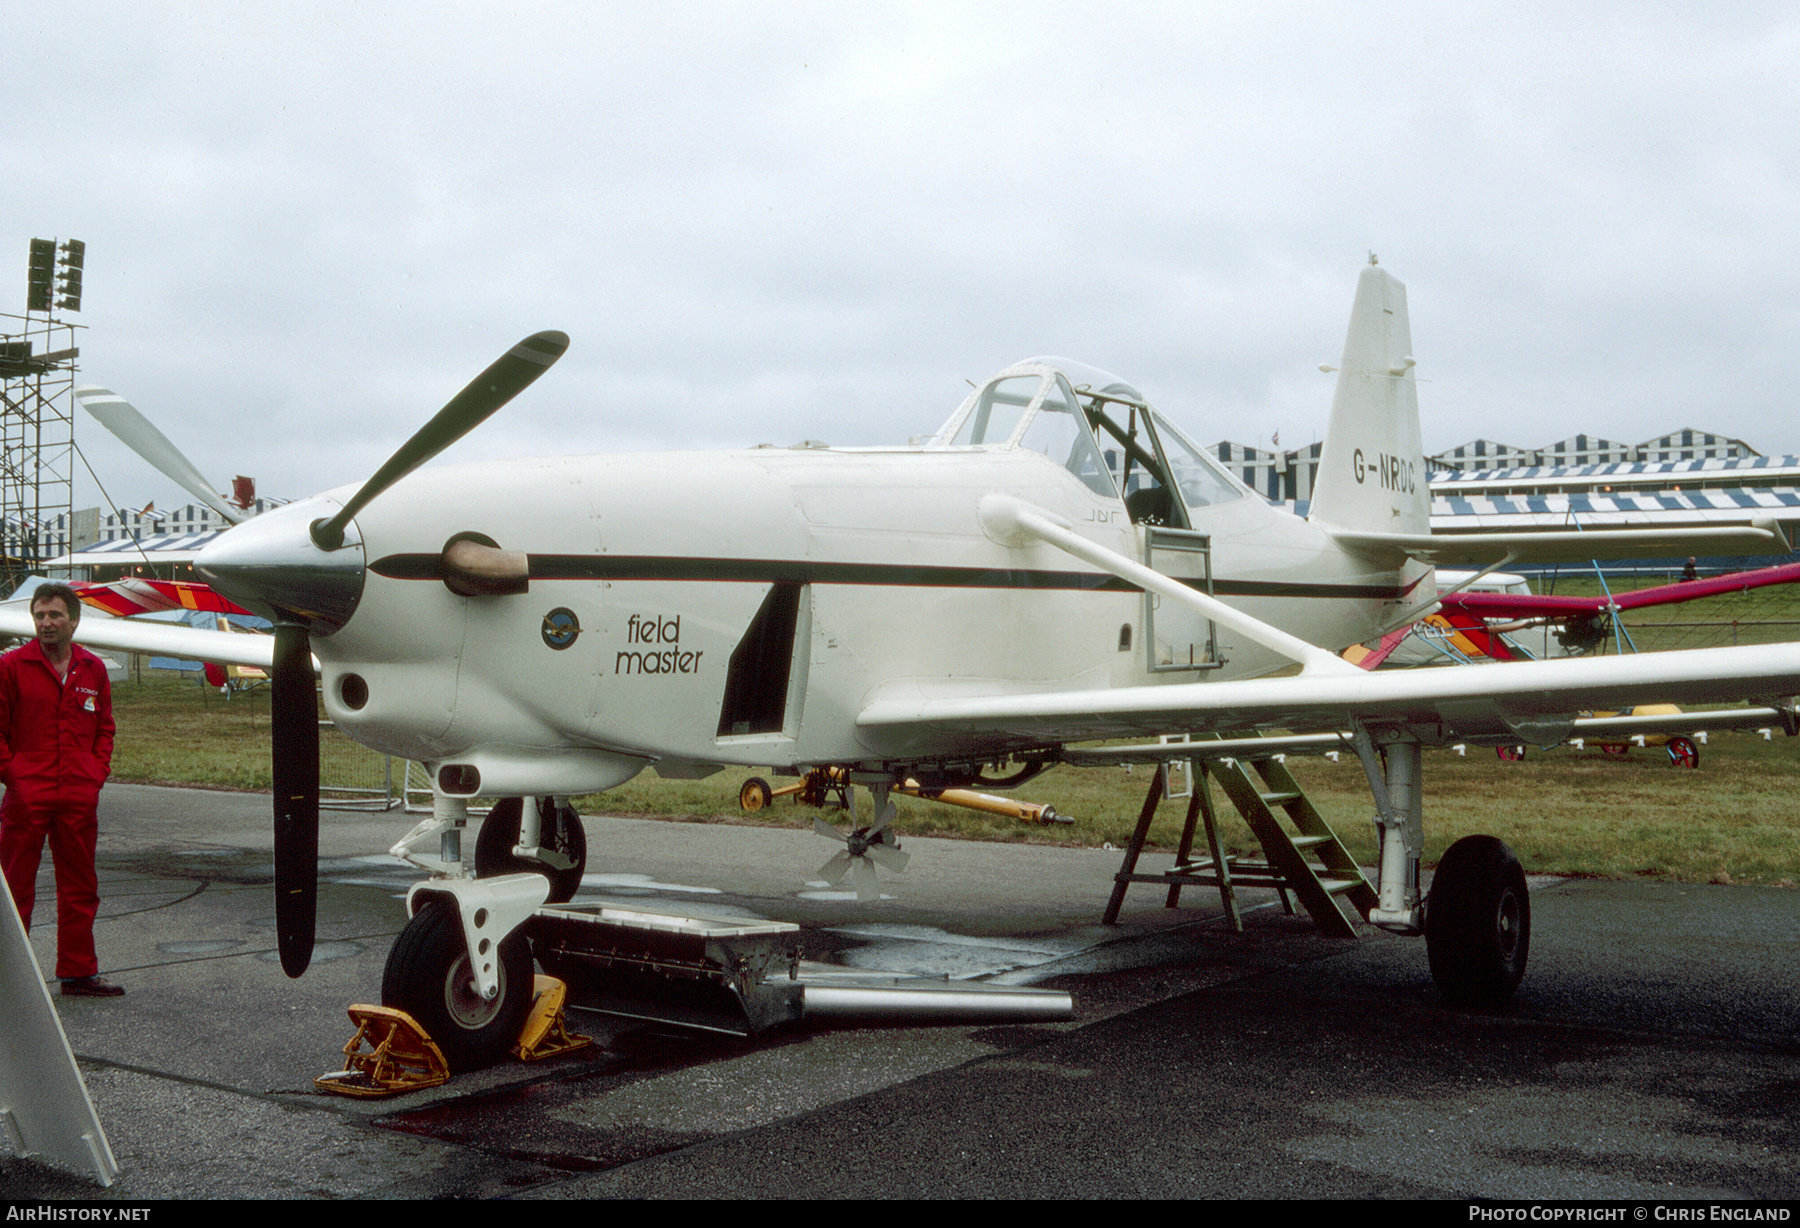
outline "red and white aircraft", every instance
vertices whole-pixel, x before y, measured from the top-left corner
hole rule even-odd
[[[1367,673],[1337,656],[1434,609],[1433,564],[1499,566],[1514,559],[1787,552],[1776,527],[1432,536],[1404,287],[1372,262],[1360,277],[1310,516],[1302,520],[1248,492],[1129,384],[1081,364],[1043,357],[989,378],[920,446],[551,458],[416,469],[547,370],[568,344],[558,332],[529,337],[481,375],[371,479],[246,520],[202,552],[196,567],[222,593],[277,622],[272,651],[238,635],[154,650],[268,666],[273,676],[279,931],[285,967],[298,976],[313,944],[317,808],[315,664],[330,719],[360,743],[431,766],[436,813],[397,847],[434,870],[390,959],[385,995],[451,1031],[465,1065],[509,1044],[529,995],[530,954],[514,931],[554,890],[564,898],[578,880],[585,844],[566,797],[611,788],[647,768],[682,777],[734,766],[841,769],[873,791],[880,816],[897,781],[961,785],[998,760],[1045,766],[1071,741],[1180,732],[1347,731],[1368,772],[1384,839],[1374,923],[1427,937],[1435,978],[1456,1002],[1503,1001],[1524,974],[1530,908],[1520,863],[1498,840],[1476,836],[1453,846],[1421,899],[1421,748],[1449,741],[1556,742],[1577,711],[1643,702],[1773,701],[1800,692],[1800,645],[1501,664],[1479,669]],[[498,844],[542,873],[473,877],[459,839],[475,796],[541,798],[548,804],[507,807]],[[81,625],[85,641],[132,650],[173,632],[95,618]],[[892,841],[880,820],[848,849],[865,857]]]

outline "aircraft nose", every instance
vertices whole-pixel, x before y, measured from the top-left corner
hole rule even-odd
[[[363,547],[353,522],[342,546],[326,552],[313,542],[310,530],[312,522],[337,510],[338,505],[325,499],[310,499],[265,513],[233,528],[200,551],[195,560],[196,571],[211,585],[244,606],[278,622],[298,622],[314,633],[329,635],[347,624],[361,597],[365,572]]]

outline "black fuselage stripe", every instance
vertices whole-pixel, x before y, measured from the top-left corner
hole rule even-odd
[[[1058,591],[1139,592],[1140,588],[1108,573],[767,559],[529,554],[529,578],[534,581],[652,581],[777,583]],[[1217,596],[1395,600],[1406,596],[1419,581],[1407,586],[1214,580],[1212,592]],[[396,554],[378,559],[369,569],[386,578],[404,580],[441,580],[440,558],[435,554]]]

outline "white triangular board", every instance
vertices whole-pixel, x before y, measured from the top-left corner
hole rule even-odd
[[[119,1170],[83,1080],[26,933],[10,897],[0,883],[0,990],[8,1004],[7,1018],[0,1041],[0,1140],[18,1153],[70,1171],[91,1175],[104,1186],[111,1185]]]

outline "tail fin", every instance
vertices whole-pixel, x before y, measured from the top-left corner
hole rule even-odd
[[[1326,529],[1419,534],[1430,533],[1430,499],[1422,451],[1405,287],[1373,261],[1360,276],[1308,517]]]

